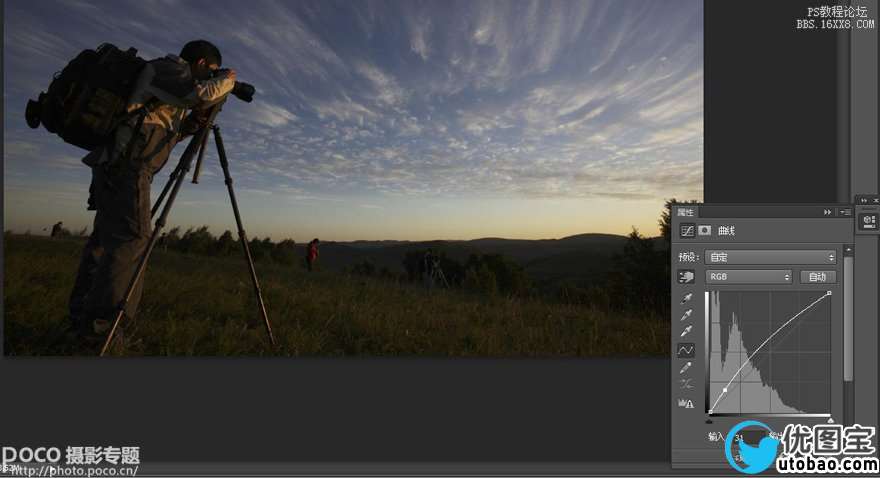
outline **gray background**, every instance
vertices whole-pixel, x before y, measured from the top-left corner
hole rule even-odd
[[[4,359],[2,363],[4,417],[0,440],[3,445],[141,445],[144,462],[205,461],[406,462],[668,461],[668,362],[664,359],[565,360],[400,360],[366,359],[336,360],[242,359]],[[645,445],[636,455],[627,445],[634,440]]]

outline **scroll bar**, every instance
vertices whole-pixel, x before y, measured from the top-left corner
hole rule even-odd
[[[843,298],[844,302],[843,321],[843,404],[844,426],[851,426],[854,422],[855,397],[854,390],[853,363],[854,354],[853,347],[853,257],[851,253],[843,258]]]
[[[704,350],[705,348],[704,363],[705,397],[704,396],[705,408],[705,412],[708,417],[709,414],[711,377],[710,373],[711,359],[711,337],[710,333],[711,329],[710,304],[710,291],[706,290],[704,293]]]

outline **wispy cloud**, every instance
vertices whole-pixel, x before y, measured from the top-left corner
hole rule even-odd
[[[271,127],[275,127],[287,125],[290,122],[298,120],[297,116],[286,109],[282,107],[262,102],[257,102],[255,110],[250,115],[254,122]]]
[[[38,4],[17,1],[6,5],[6,173],[36,179],[37,173],[61,180],[88,177],[78,162],[79,151],[49,134],[24,128],[20,105],[47,87],[50,79],[77,51],[109,40],[122,47],[135,46],[147,58],[176,52],[190,37],[193,25],[212,25],[205,37],[220,46],[225,65],[237,69],[239,79],[257,86],[257,100],[247,105],[230,99],[220,118],[230,156],[248,158],[234,163],[237,184],[267,201],[305,200],[323,204],[356,194],[358,210],[382,204],[387,197],[478,198],[609,198],[638,201],[701,196],[703,132],[702,0],[606,0],[289,2],[268,0],[249,3],[193,0],[174,4],[174,16],[163,14],[170,6],[136,1],[104,2],[47,0]],[[51,18],[41,14],[45,8],[57,13]]]
[[[387,74],[377,67],[368,63],[360,61],[356,65],[357,72],[371,83],[375,93],[373,97],[375,101],[381,104],[393,106],[397,106],[404,102],[409,93],[399,86],[398,82],[391,75]]]

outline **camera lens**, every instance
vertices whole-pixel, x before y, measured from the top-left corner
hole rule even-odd
[[[231,93],[241,100],[247,102],[251,102],[255,93],[255,88],[251,85],[247,83],[241,82],[236,82]]]

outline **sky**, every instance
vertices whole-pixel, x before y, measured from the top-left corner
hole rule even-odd
[[[584,233],[628,234],[634,226],[646,235],[658,235],[657,221],[667,198],[702,200],[703,144],[703,0],[326,1],[12,0],[4,2],[4,228],[37,234],[59,220],[74,231],[91,225],[94,216],[85,209],[91,170],[79,161],[85,152],[43,129],[30,130],[23,119],[26,102],[47,88],[52,76],[80,51],[108,41],[122,48],[135,47],[146,60],[178,52],[187,41],[201,37],[220,47],[224,66],[236,69],[239,80],[254,84],[258,91],[252,104],[230,99],[218,118],[243,219],[249,237],[337,240],[421,240],[496,237],[529,239],[557,238]],[[234,217],[213,146],[207,151],[200,184],[185,183],[171,212],[169,226],[208,226],[216,234],[235,229]],[[154,199],[186,144],[180,144],[152,184]]]

